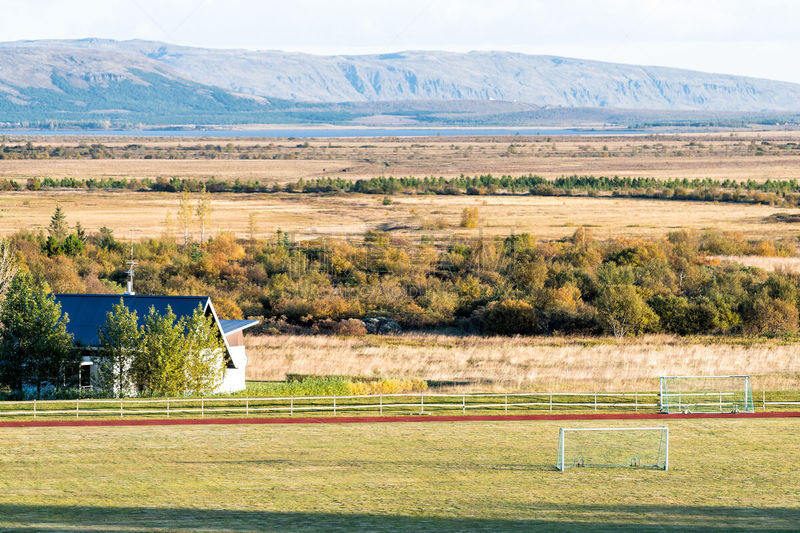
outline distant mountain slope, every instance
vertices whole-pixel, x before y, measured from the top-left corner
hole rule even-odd
[[[359,56],[320,56],[272,51],[215,50],[172,45],[158,42],[87,39],[63,41],[25,41],[0,43],[0,125],[110,122],[115,125],[150,124],[277,123],[493,125],[547,123],[611,122],[619,124],[658,123],[662,121],[729,120],[736,117],[776,122],[800,110],[800,84],[665,68],[624,65],[574,59],[501,52],[473,52],[465,54],[421,51]]]
[[[275,51],[222,50],[178,46],[157,42],[84,40],[71,43],[89,48],[126,51],[147,56],[200,83],[222,87],[237,92],[293,100],[323,102],[359,102],[431,100],[500,100],[521,102],[542,106],[627,108],[632,109],[729,111],[800,110],[800,84],[669,68],[628,65],[550,56],[539,56],[505,52],[481,52],[459,53],[415,51],[377,55],[323,56]]]
[[[208,86],[188,79],[161,63],[136,53],[118,49],[105,48],[101,49],[66,45],[50,46],[35,42],[0,45],[0,122],[8,115],[18,119],[41,120],[43,116],[51,120],[82,118],[86,119],[130,116],[134,121],[165,115],[198,119],[237,112],[258,111],[268,106],[266,99],[233,94],[229,91],[215,86]]]

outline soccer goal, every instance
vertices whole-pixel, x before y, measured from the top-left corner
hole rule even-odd
[[[559,436],[557,468],[562,471],[571,467],[628,467],[662,469],[668,470],[669,438],[668,427],[638,427],[636,428],[561,428]]]
[[[750,380],[750,376],[742,375],[733,375],[729,376],[664,376],[660,378],[660,398],[661,412],[665,413],[718,412],[754,412],[754,407]]]

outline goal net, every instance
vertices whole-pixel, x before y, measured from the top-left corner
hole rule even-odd
[[[750,376],[665,376],[660,378],[660,399],[661,411],[665,413],[688,412],[754,412],[754,407],[750,382]]]
[[[668,427],[645,427],[643,428],[560,428],[557,467],[561,471],[571,467],[625,467],[650,468],[668,470]]]

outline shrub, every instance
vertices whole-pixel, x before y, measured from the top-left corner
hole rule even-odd
[[[536,311],[527,301],[508,299],[500,302],[492,302],[487,308],[484,314],[484,325],[487,332],[504,335],[527,334],[533,334],[537,328]]]
[[[745,333],[759,335],[774,336],[789,333],[798,333],[798,311],[796,306],[790,302],[780,299],[761,297],[756,299],[748,313],[746,314],[743,329]]]
[[[427,382],[419,379],[382,379],[378,381],[357,381],[348,383],[348,389],[350,394],[355,395],[394,394],[400,394],[410,392],[419,392],[427,390]]]
[[[464,228],[475,228],[478,226],[479,218],[479,212],[478,208],[475,207],[471,208],[464,208],[462,211],[460,226]]]
[[[630,335],[634,335],[653,330],[658,323],[658,317],[637,292],[636,287],[629,285],[614,285],[603,289],[597,300],[598,320],[605,331],[619,338]]]

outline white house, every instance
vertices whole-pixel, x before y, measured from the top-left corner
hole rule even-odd
[[[105,322],[106,316],[121,299],[128,309],[136,312],[140,320],[149,313],[151,307],[163,315],[169,306],[178,319],[185,316],[189,316],[200,306],[213,321],[224,344],[225,371],[223,381],[216,391],[220,393],[237,392],[245,389],[245,372],[248,360],[243,339],[243,330],[258,324],[257,320],[224,320],[217,317],[210,297],[188,296],[152,296],[127,294],[121,295],[69,294],[55,294],[56,301],[61,304],[62,312],[68,314],[67,331],[73,334],[76,345],[86,348],[88,353],[99,346],[98,330]],[[97,374],[93,356],[86,355],[81,366],[81,386],[92,386]]]

